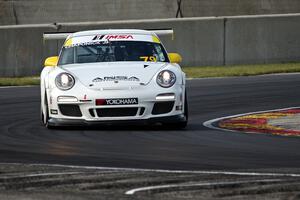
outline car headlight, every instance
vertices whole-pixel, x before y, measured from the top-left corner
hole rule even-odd
[[[55,83],[58,88],[62,90],[68,90],[72,88],[74,86],[75,82],[75,81],[74,77],[70,74],[66,73],[62,73],[58,75],[57,76],[55,80]]]
[[[164,70],[160,72],[157,76],[157,81],[158,85],[162,86],[160,87],[168,88],[172,86],[173,86],[176,81],[176,76],[172,71],[166,70]]]

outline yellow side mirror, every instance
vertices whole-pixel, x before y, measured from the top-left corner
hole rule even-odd
[[[182,62],[182,57],[177,53],[168,53],[169,59],[171,63],[178,63]]]
[[[51,56],[53,57],[49,57],[45,60],[44,65],[45,67],[48,66],[54,67],[57,66],[59,57],[57,56]]]

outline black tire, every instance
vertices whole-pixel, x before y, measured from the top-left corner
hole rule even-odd
[[[183,129],[186,128],[188,121],[189,114],[188,112],[188,108],[187,95],[185,91],[185,99],[184,108],[184,112],[185,120],[181,122],[178,123],[177,126],[179,129]]]
[[[184,117],[185,117],[184,121],[176,122],[177,123],[172,123],[164,124],[164,126],[168,127],[166,128],[175,129],[182,129],[186,128],[186,127],[188,123],[188,117],[189,115],[188,110],[188,106],[187,95],[185,91],[184,109]]]
[[[42,124],[49,129],[52,128],[49,124],[49,111],[48,104],[47,95],[45,94],[44,102],[41,102],[41,107],[40,111],[41,119]],[[42,108],[42,103],[44,104],[45,110],[45,115]]]

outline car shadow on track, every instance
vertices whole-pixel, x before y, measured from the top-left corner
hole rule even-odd
[[[180,129],[170,126],[165,126],[160,124],[156,124],[154,125],[103,125],[83,126],[67,126],[53,127],[50,129],[57,130],[76,130],[93,131],[97,130],[106,131],[182,131],[184,132],[191,131],[210,130],[201,124],[188,124],[187,128]]]

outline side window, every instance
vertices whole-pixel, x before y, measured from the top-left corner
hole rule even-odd
[[[159,57],[156,59],[162,62],[166,61],[165,56],[160,45],[156,44],[155,45],[156,56]]]
[[[62,51],[59,62],[59,65],[71,64],[74,63],[74,48],[63,48]]]

